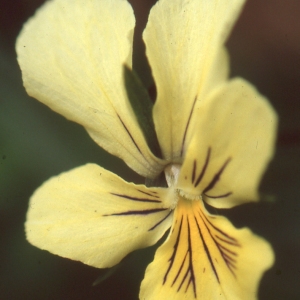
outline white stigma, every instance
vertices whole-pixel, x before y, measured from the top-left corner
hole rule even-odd
[[[180,171],[181,165],[177,164],[171,164],[166,167],[164,171],[165,173],[166,180],[169,187],[176,187]]]

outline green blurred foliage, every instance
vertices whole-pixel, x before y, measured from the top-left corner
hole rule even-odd
[[[96,163],[118,174],[129,181],[142,182],[140,178],[127,168],[123,162],[111,156],[98,147],[81,127],[63,118],[27,95],[22,85],[21,76],[15,57],[14,44],[17,34],[26,20],[43,1],[39,0],[18,0],[12,1],[0,0],[0,228],[1,232],[0,263],[0,299],[137,299],[138,291],[146,266],[153,258],[155,247],[135,252],[127,258],[111,276],[96,286],[91,285],[100,276],[105,276],[107,270],[98,270],[85,265],[55,256],[32,246],[26,241],[23,227],[29,197],[38,186],[50,177],[77,166],[90,162]],[[298,285],[300,278],[300,264],[298,255],[300,250],[300,211],[298,187],[300,180],[299,170],[300,130],[299,116],[300,72],[300,2],[293,0],[249,0],[241,17],[236,26],[228,44],[232,62],[232,76],[243,76],[257,86],[259,90],[269,98],[280,116],[280,125],[276,156],[265,176],[261,188],[263,193],[274,195],[277,202],[246,205],[224,212],[236,226],[247,226],[270,241],[276,253],[276,264],[263,278],[259,295],[261,299],[300,299]],[[136,38],[134,44],[134,68],[148,87],[151,83],[151,78],[144,53],[144,47],[140,37],[147,20],[147,14],[154,0],[132,0],[137,20]]]

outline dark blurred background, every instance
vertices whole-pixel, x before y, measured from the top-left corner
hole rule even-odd
[[[94,287],[92,283],[100,276],[104,276],[106,271],[86,266],[80,263],[61,258],[31,246],[25,239],[23,226],[29,197],[40,184],[52,176],[88,162],[94,162],[118,174],[129,181],[141,181],[121,161],[109,155],[99,148],[88,136],[82,127],[66,120],[35,100],[27,96],[23,87],[14,49],[15,39],[23,24],[44,1],[40,0],[0,0],[0,243],[0,299],[59,299],[137,299],[139,287],[146,266],[153,258],[155,247],[138,251],[129,256],[109,278]],[[238,75],[247,79],[257,86],[261,93],[267,96],[279,114],[280,120],[276,156],[265,175],[261,188],[263,194],[274,196],[276,202],[272,203],[266,201],[259,204],[248,204],[222,213],[227,215],[236,226],[247,226],[271,242],[276,254],[276,262],[273,268],[264,275],[259,292],[259,299],[264,300],[300,299],[300,263],[299,259],[300,245],[300,202],[298,190],[300,181],[300,100],[300,0],[249,0],[228,42],[228,46],[231,56],[232,76]],[[146,23],[148,12],[155,0],[131,0],[137,20],[134,66],[147,86],[150,82],[143,45],[140,39],[141,32]]]

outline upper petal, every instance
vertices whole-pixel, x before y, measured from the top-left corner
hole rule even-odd
[[[247,228],[237,229],[224,217],[210,215],[206,210],[201,201],[192,201],[181,199],[175,211],[173,225],[169,236],[165,243],[157,250],[154,260],[148,267],[141,288],[140,299],[172,299],[176,300],[191,299],[253,300],[257,298],[258,285],[264,271],[270,267],[274,260],[274,255],[270,246],[266,241],[255,235]]]
[[[31,197],[25,225],[27,239],[34,245],[58,255],[82,262],[91,266],[103,268],[110,267],[116,264],[131,251],[152,245],[157,242],[171,225],[172,211],[168,209],[169,205],[168,201],[169,197],[167,189],[157,188],[148,189],[143,185],[135,185],[124,181],[117,176],[94,164],[88,164],[52,178],[43,184]]]
[[[182,146],[195,101],[202,100],[207,91],[220,83],[220,79],[226,80],[227,71],[223,74],[222,70],[227,68],[227,60],[222,51],[222,45],[227,37],[245,0],[215,0],[211,1],[197,0],[160,0],[151,10],[148,23],[143,36],[146,44],[147,56],[151,66],[157,89],[157,98],[154,108],[154,120],[159,140],[165,158],[172,159],[180,158],[182,154]],[[220,73],[215,72],[217,63]],[[219,74],[223,75],[221,79]]]
[[[258,200],[258,185],[269,161],[273,155],[277,123],[277,116],[268,101],[256,91],[256,89],[243,79],[234,79],[209,96],[207,100],[196,105],[194,117],[191,122],[191,134],[187,138],[187,149],[177,185],[180,190],[190,198],[196,198],[201,195],[211,205],[218,208],[227,208],[250,201]]]
[[[17,41],[16,49],[25,87],[29,95],[37,99],[65,117],[84,126],[93,139],[102,147],[109,152],[121,158],[132,168],[141,175],[148,177],[155,177],[162,170],[162,162],[153,156],[137,123],[135,116],[127,98],[123,75],[123,64],[131,65],[133,32],[135,21],[131,6],[124,0],[77,0],[71,1],[56,0],[48,2],[38,10],[35,16],[26,23]]]

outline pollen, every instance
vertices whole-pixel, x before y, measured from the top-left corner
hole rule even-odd
[[[177,193],[183,198],[187,200],[202,200],[202,196],[201,194],[195,195],[194,195],[190,193],[188,193],[181,189],[177,189]]]

